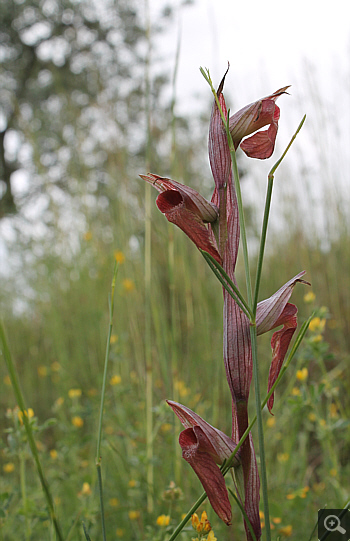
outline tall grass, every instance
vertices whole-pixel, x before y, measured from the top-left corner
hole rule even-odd
[[[64,536],[79,539],[85,538],[81,525],[83,519],[92,540],[100,536],[100,528],[95,458],[95,444],[108,319],[107,299],[115,258],[119,259],[120,267],[115,293],[115,312],[106,395],[102,447],[107,539],[165,539],[166,527],[156,525],[157,515],[167,514],[175,525],[201,493],[200,484],[186,466],[174,461],[174,437],[180,430],[163,400],[177,397],[223,431],[230,432],[230,395],[226,384],[221,352],[222,305],[220,285],[211,274],[202,257],[178,229],[168,230],[161,215],[152,212],[150,236],[152,240],[152,294],[146,302],[144,259],[145,239],[144,233],[143,186],[129,177],[126,159],[124,169],[118,169],[109,194],[109,211],[100,224],[92,219],[74,263],[67,263],[44,254],[34,269],[32,285],[39,294],[23,315],[14,317],[10,308],[12,298],[2,299],[6,331],[12,356],[16,363],[27,406],[34,409],[33,427],[39,454],[53,497]],[[303,229],[303,207],[298,205],[298,198],[289,198],[284,206],[293,217],[288,232],[273,236],[273,248],[265,259],[261,290],[262,298],[268,296],[292,275],[302,269],[306,269],[317,299],[309,303],[304,301],[301,289],[294,293],[301,323],[316,308],[318,317],[327,319],[325,330],[311,332],[295,361],[295,368],[276,393],[275,418],[264,413],[268,444],[266,449],[272,526],[282,539],[292,531],[294,537],[305,538],[305,532],[311,532],[320,507],[342,507],[349,498],[348,488],[350,440],[348,426],[350,410],[349,352],[350,290],[347,216],[326,205],[323,210],[340,234],[329,238],[325,249],[322,238],[310,237]],[[21,422],[15,409],[16,401],[3,362],[0,366],[1,384],[1,460],[0,539],[38,538],[55,539]],[[145,332],[150,324],[151,341],[148,363],[152,369],[152,454],[147,454]],[[210,516],[218,539],[240,539],[244,532],[237,527],[239,512],[236,508],[232,531]],[[261,386],[266,385],[271,353],[268,336],[259,339]],[[182,181],[192,185],[191,166],[182,163],[182,150],[175,147]],[[153,464],[153,509],[147,501],[150,486],[149,461]],[[104,228],[113,230],[113,243],[106,242]],[[304,380],[297,371],[308,367],[308,375]],[[237,276],[242,284],[244,270],[239,266]],[[152,316],[145,321],[145,302]],[[190,540],[191,532],[184,532],[181,538]],[[169,251],[163,249],[170,238]]]

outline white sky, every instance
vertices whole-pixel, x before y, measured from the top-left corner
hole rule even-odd
[[[219,81],[229,61],[231,68],[227,82],[231,87],[235,99],[243,105],[288,84],[295,86],[301,83],[305,74],[305,60],[321,71],[322,83],[327,85],[336,78],[339,72],[349,71],[350,49],[350,0],[333,0],[329,2],[318,0],[294,0],[290,2],[278,0],[196,0],[195,5],[180,9],[179,24],[181,28],[181,52],[177,85],[179,97],[184,97],[189,89],[191,94],[206,89],[206,84],[199,72],[199,66],[208,67],[214,80]],[[175,51],[178,31],[175,27],[173,32],[163,38],[165,50]],[[153,15],[158,6],[164,4],[164,0],[149,0]],[[176,0],[169,0],[170,5],[177,6]]]

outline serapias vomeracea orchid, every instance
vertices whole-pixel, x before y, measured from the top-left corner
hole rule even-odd
[[[230,456],[248,426],[248,401],[252,375],[252,354],[249,319],[228,292],[223,288],[224,304],[224,326],[223,353],[226,375],[232,398],[232,437],[213,427],[184,405],[167,401],[185,428],[179,439],[184,459],[191,465],[201,482],[215,511],[224,522],[230,524],[232,514],[224,478],[218,466]],[[209,253],[223,268],[234,283],[240,233],[238,207],[233,179],[231,158],[226,132],[216,100],[214,100],[209,129],[209,159],[215,186],[211,202],[204,199],[198,192],[178,182],[154,174],[140,175],[143,179],[153,185],[160,193],[157,198],[157,206],[170,222],[182,229],[198,248]],[[286,92],[287,86],[245,107],[229,118],[229,130],[236,150],[239,146],[250,157],[261,159],[269,158],[273,152],[277,133],[280,110],[276,103],[277,98]],[[271,297],[258,303],[256,315],[257,335],[282,326],[271,338],[272,358],[268,381],[268,391],[278,376],[290,342],[297,326],[297,307],[288,302],[296,282],[307,283],[300,278],[306,273],[302,271],[284,285]],[[239,497],[258,541],[262,538],[259,513],[260,483],[252,437],[250,433],[235,458],[234,468],[243,472],[243,490],[236,485]],[[217,96],[223,115],[227,120],[227,111],[223,93],[225,74],[217,91]],[[268,407],[271,413],[274,399],[273,395],[269,398]],[[247,540],[252,541],[251,533],[245,523]],[[259,131],[267,125],[267,130]]]

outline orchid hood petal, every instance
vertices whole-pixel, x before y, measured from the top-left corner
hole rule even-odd
[[[207,252],[211,255],[220,263],[222,262],[221,257],[215,245],[215,240],[207,228],[205,224],[214,222],[217,218],[218,214],[218,209],[214,204],[208,201],[193,189],[178,182],[152,174],[140,175],[145,181],[153,185],[160,193],[157,198],[156,203],[160,211],[164,213],[169,222],[172,222],[185,232],[188,237],[193,241],[198,248]]]
[[[229,129],[236,148],[240,145],[243,151],[250,157],[261,159],[269,158],[273,152],[278,128],[278,122],[280,114],[280,110],[275,102],[278,97],[286,92],[289,86],[280,89],[268,96],[246,106],[233,115],[229,120]],[[241,143],[243,138],[259,130],[266,126],[270,126],[267,130],[260,132],[245,140]]]
[[[221,519],[228,525],[231,523],[232,514],[231,505],[229,501],[228,494],[224,478],[220,470],[208,449],[211,449],[212,445],[200,426],[194,426],[194,428],[188,428],[182,432],[179,437],[179,442],[182,449],[182,456],[191,466],[197,475],[205,491],[214,510]]]
[[[271,340],[272,354],[272,360],[269,373],[268,382],[268,392],[276,380],[280,371],[290,343],[297,326],[297,309],[295,305],[288,303],[294,287],[296,283],[310,284],[301,278],[306,272],[302,271],[285,284],[273,295],[267,299],[258,303],[256,317],[257,333],[262,334],[283,324],[282,328],[274,333]],[[274,395],[272,395],[267,403],[270,414],[272,409],[274,401]]]
[[[237,446],[226,434],[208,423],[197,414],[189,408],[183,405],[173,401],[167,400],[168,405],[171,407],[185,428],[193,428],[196,426],[200,427],[202,431],[206,436],[211,444],[214,451],[211,453],[213,457],[218,464],[222,464],[224,460],[229,458]],[[239,454],[238,452],[234,459],[233,465],[238,466],[240,462],[239,458]]]

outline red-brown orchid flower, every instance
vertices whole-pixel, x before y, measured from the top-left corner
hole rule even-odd
[[[223,521],[228,525],[231,521],[232,513],[224,478],[218,466],[222,464],[224,460],[229,458],[234,450],[236,445],[227,435],[212,426],[205,421],[198,415],[187,407],[173,401],[167,400],[167,402],[171,407],[185,428],[181,433],[179,437],[179,442],[182,449],[182,456],[188,462],[195,472],[200,480],[214,510]],[[237,468],[240,464],[239,453],[234,458],[233,466]]]
[[[272,94],[253,103],[243,108],[234,114],[229,120],[229,129],[236,148],[240,145],[241,149],[246,153],[248,157],[263,159],[269,158],[273,153],[278,127],[278,122],[280,115],[280,110],[275,102],[279,96],[285,93],[289,85],[278,90]],[[243,138],[259,130],[268,125],[268,130],[261,131],[241,142]]]
[[[157,197],[156,203],[160,211],[164,213],[169,222],[172,222],[185,232],[188,237],[194,242],[197,247],[209,253],[220,263],[222,262],[221,257],[216,247],[215,239],[210,234],[205,224],[216,222],[218,215],[218,208],[193,189],[178,182],[152,174],[140,175],[141,178],[155,187],[161,194]]]

